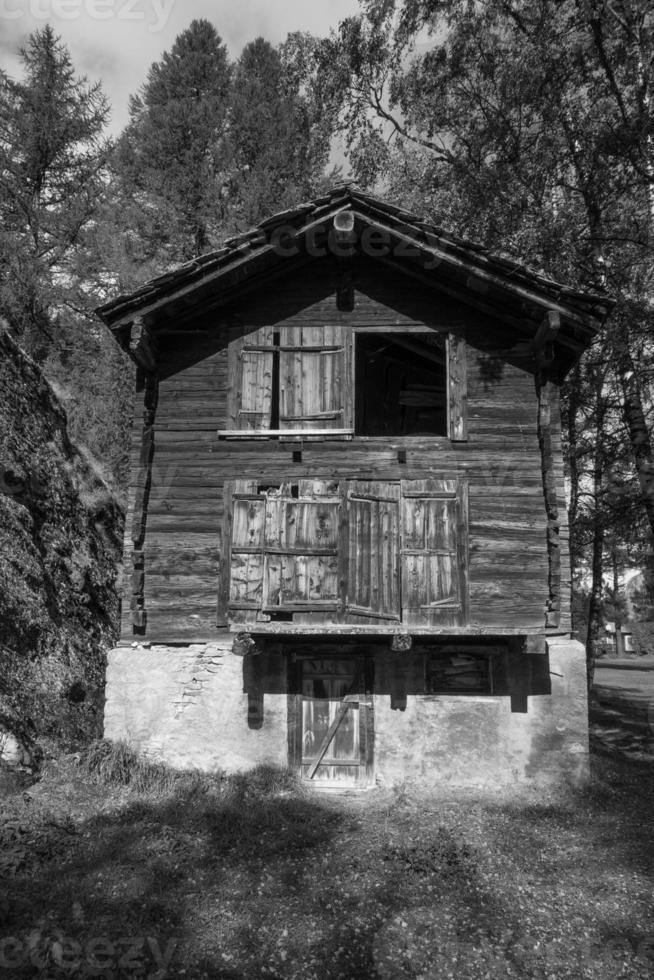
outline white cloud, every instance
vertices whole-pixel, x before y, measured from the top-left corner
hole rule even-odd
[[[101,81],[112,106],[112,132],[118,132],[126,122],[128,97],[140,87],[152,62],[158,60],[194,18],[205,18],[213,24],[225,43],[232,58],[237,57],[245,44],[261,34],[273,43],[281,42],[289,32],[299,30],[324,35],[342,19],[357,12],[358,0],[216,0],[0,0],[0,54],[3,68],[14,76],[19,70],[17,51],[32,31],[49,23],[68,47],[77,72],[88,76],[91,81]]]

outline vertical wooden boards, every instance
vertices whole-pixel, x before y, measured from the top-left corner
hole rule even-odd
[[[277,493],[273,490],[266,492],[266,525],[265,538],[266,566],[264,610],[270,613],[280,610],[336,609],[338,602],[338,584],[337,551],[339,528],[339,498],[337,488],[325,481],[302,480],[297,486],[297,498],[289,485],[282,485]]]
[[[447,343],[447,377],[448,399],[448,433],[451,440],[457,442],[466,441],[468,437],[467,412],[467,374],[466,343],[464,339],[457,335],[449,333]]]
[[[257,495],[256,485],[237,480],[234,485],[234,493],[231,508],[231,568],[229,601],[231,606],[238,608],[260,609],[263,599],[264,552],[265,500]]]
[[[326,481],[303,481],[258,489],[252,484],[235,481],[225,508],[230,530],[231,572],[222,589],[231,612],[259,614],[333,612],[332,620],[404,623],[409,626],[461,625],[467,623],[467,492],[462,481],[429,479],[416,481],[347,481],[340,486]],[[344,505],[348,519],[342,519]]]
[[[343,785],[365,785],[372,777],[373,748],[374,738],[372,710],[372,700],[366,693],[366,659],[360,656],[344,657],[340,652],[335,657],[319,654],[301,657],[298,662],[302,699],[299,708],[301,716],[296,724],[301,730],[299,758],[299,770],[302,778],[321,783],[335,783]]]
[[[462,497],[456,480],[402,481],[402,621],[409,627],[444,624],[464,625],[464,612],[463,591],[466,584],[461,572],[467,565],[467,545],[460,546],[459,537],[468,520],[462,512]]]
[[[351,385],[350,381],[351,331],[344,325],[299,325],[295,326],[263,327],[229,343],[228,427],[234,430],[255,430],[278,429],[290,431],[337,430],[351,425]]]
[[[293,430],[308,429],[343,428],[345,412],[346,369],[344,336],[345,328],[341,326],[311,326],[285,327],[280,332],[280,405],[279,415],[280,428]]]
[[[230,343],[229,354],[228,415],[232,428],[246,430],[265,429],[270,428],[271,418],[274,359],[272,327],[262,327],[243,338]]]
[[[400,484],[353,481],[347,485],[347,505],[349,518],[347,614],[399,621],[400,617],[399,556],[400,498]]]
[[[235,481],[230,485],[231,501],[226,503],[230,541],[230,570],[222,588],[223,602],[232,610],[251,610],[268,615],[280,612],[338,609],[339,599],[338,559],[339,519],[340,497],[330,482],[304,480],[294,488],[287,483],[275,488],[260,488],[251,481]]]

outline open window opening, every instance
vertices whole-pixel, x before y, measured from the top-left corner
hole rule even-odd
[[[365,436],[446,436],[448,431],[447,412],[447,354],[445,338],[437,334],[358,334],[355,339],[355,434]]]

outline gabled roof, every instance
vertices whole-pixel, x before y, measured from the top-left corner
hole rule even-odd
[[[556,338],[555,356],[564,372],[588,345],[615,303],[610,298],[569,288],[508,259],[494,255],[477,244],[455,236],[409,212],[344,185],[316,199],[271,216],[254,229],[226,241],[223,246],[150,281],[129,295],[121,295],[95,311],[112,330],[121,332],[138,318],[156,333],[157,326],[174,318],[177,323],[193,318],[201,309],[223,306],[295,262],[299,263],[329,252],[338,255],[367,254],[476,309],[516,328],[516,341],[530,346],[532,355]],[[344,241],[335,239],[334,218],[343,212],[352,212],[343,225],[353,228]]]

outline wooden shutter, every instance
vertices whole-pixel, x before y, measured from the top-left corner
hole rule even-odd
[[[466,344],[463,338],[450,333],[448,337],[447,350],[448,406],[448,436],[453,441],[467,441],[467,377]]]
[[[273,327],[262,327],[230,345],[230,357],[229,361],[230,381],[229,413],[234,430],[256,430],[269,429],[271,420],[274,356]]]
[[[297,484],[297,496],[293,496],[292,485],[283,485],[278,491],[270,490],[266,494],[265,517],[265,571],[263,605],[264,611],[324,611],[338,608],[338,544],[340,499],[337,486],[321,481],[306,481]]]
[[[400,617],[399,556],[400,502],[400,485],[389,483],[352,481],[348,484],[347,501],[349,536],[347,613],[366,617],[399,621]]]
[[[351,400],[348,396],[349,381],[348,360],[346,356],[346,327],[326,326],[284,327],[280,333],[280,395],[279,418],[280,429],[297,430],[323,430],[348,428],[352,425],[347,408]]]
[[[467,532],[466,496],[463,484],[454,480],[402,481],[402,604],[403,622],[409,626],[464,625],[467,617]]]
[[[228,518],[223,546],[225,552],[223,556],[224,582],[223,591],[227,598],[227,605],[234,610],[260,609],[263,600],[264,558],[265,498],[258,493],[256,481],[234,481],[225,486],[225,507]]]

